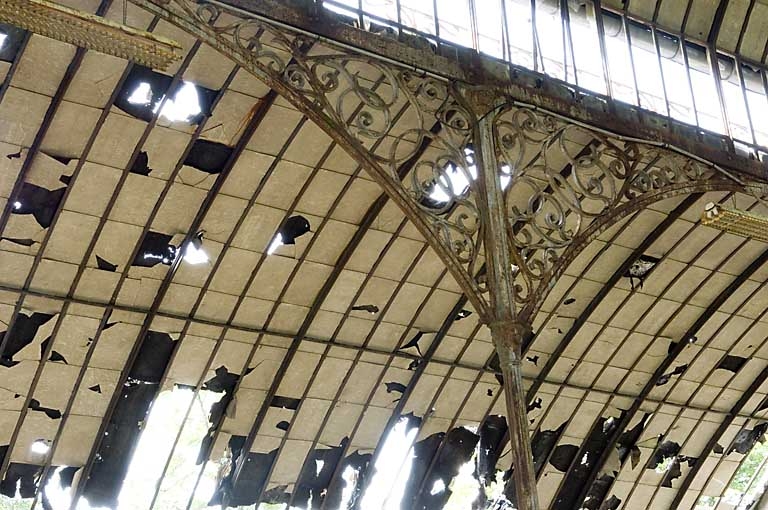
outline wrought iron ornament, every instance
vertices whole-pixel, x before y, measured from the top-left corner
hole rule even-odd
[[[483,238],[493,234],[484,230],[477,200],[479,173],[484,170],[475,166],[472,128],[480,115],[492,115],[497,159],[494,170],[502,179],[507,211],[515,295],[522,319],[530,322],[559,276],[584,247],[617,220],[653,202],[679,194],[720,189],[744,190],[744,184],[713,166],[672,149],[609,134],[509,100],[500,110],[475,112],[463,93],[446,80],[426,75],[325,41],[319,43],[309,36],[263,20],[251,14],[220,3],[185,0],[133,0],[140,5],[179,26],[223,52],[287,98],[298,109],[313,120],[363,166],[414,223],[447,266],[485,322],[491,319],[483,266]],[[414,158],[413,168],[406,176],[398,175],[399,168]],[[504,98],[504,90],[488,90],[484,94]],[[405,112],[396,123],[397,111]]]

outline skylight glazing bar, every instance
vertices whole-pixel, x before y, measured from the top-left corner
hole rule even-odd
[[[563,60],[565,63],[565,71],[566,81],[568,78],[568,54],[571,58],[571,64],[573,67],[573,83],[575,83],[578,88],[579,84],[579,74],[576,68],[576,55],[573,48],[573,35],[571,32],[571,16],[568,10],[568,0],[560,0],[560,15],[562,19],[563,27]]]
[[[662,59],[658,36],[656,29],[652,27],[651,32],[652,39],[657,59],[659,71],[659,75],[661,79],[661,88],[663,93],[666,110],[666,115],[671,116],[670,104],[663,70]]]
[[[696,126],[700,126],[698,111],[696,104],[696,98],[693,87],[691,76],[689,59],[685,39],[681,37],[679,40],[680,48],[682,52],[683,59],[687,80],[689,90],[693,108],[693,112]]]
[[[628,51],[630,65],[632,72],[632,76],[635,94],[635,104],[639,106],[641,105],[640,98],[640,90],[638,85],[637,74],[635,70],[635,60],[632,46],[632,42],[628,22],[626,16],[621,18],[627,49]]]
[[[706,51],[707,59],[709,63],[711,76],[715,83],[716,91],[721,113],[724,130],[725,135],[733,138],[732,131],[728,116],[728,108],[727,108],[723,91],[722,80],[718,57],[712,46],[706,45]]]
[[[593,3],[589,4],[593,10],[592,14],[593,14],[596,24],[600,49],[600,55],[607,96],[611,97],[614,96],[607,54],[606,43],[606,38],[604,22],[602,11],[601,0],[593,0]]]
[[[747,133],[749,136],[749,142],[754,146],[757,146],[755,131],[747,95],[747,85],[744,72],[745,70],[740,59],[736,58],[734,61],[734,70],[736,78],[738,81],[739,92],[738,97],[740,105],[740,109],[743,116],[742,122],[746,120],[746,125],[742,127],[747,128]],[[756,154],[756,150],[753,146],[752,150]]]
[[[531,34],[533,46],[533,64],[534,62],[533,71],[539,71],[539,59],[541,59],[541,52],[539,44],[538,32],[536,26],[537,15],[536,0],[530,0],[531,18]],[[543,59],[541,61],[541,72],[544,72]]]

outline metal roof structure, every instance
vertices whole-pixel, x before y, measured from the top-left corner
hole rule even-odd
[[[750,139],[734,141],[733,112],[720,91],[724,130],[710,132],[567,82],[495,60],[435,39],[423,47],[404,37],[377,34],[346,16],[333,14],[312,2],[140,0],[128,5],[108,0],[67,0],[64,4],[178,41],[184,58],[163,72],[3,25],[0,74],[0,350],[0,509],[131,508],[369,509],[390,507],[363,502],[367,490],[381,483],[394,508],[534,508],[517,498],[513,460],[521,451],[515,432],[530,437],[538,507],[559,510],[768,508],[761,497],[765,464],[734,493],[734,476],[768,429],[768,245],[700,224],[708,201],[767,216],[761,118],[750,118]],[[603,2],[606,14],[703,43],[765,78],[767,4],[761,1],[661,0],[655,2]],[[378,482],[396,428],[408,439],[398,477]],[[470,465],[478,496],[463,506],[449,507],[464,465]],[[511,369],[495,352],[495,334],[513,335],[520,364]],[[131,460],[152,429],[151,462],[129,473]],[[519,413],[504,399],[515,369],[521,378]],[[561,12],[578,12],[599,2],[562,2]]]

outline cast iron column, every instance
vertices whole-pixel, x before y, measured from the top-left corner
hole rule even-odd
[[[503,377],[516,492],[518,510],[538,510],[539,508],[528,427],[526,399],[522,380],[521,361],[522,340],[529,327],[517,320],[513,280],[515,269],[510,250],[512,246],[508,237],[506,207],[503,199],[493,134],[493,120],[496,109],[492,108],[480,116],[474,127],[475,158],[478,169],[479,196],[478,200],[484,228],[483,235],[488,286],[490,293],[491,312],[488,322],[496,350],[499,356]]]

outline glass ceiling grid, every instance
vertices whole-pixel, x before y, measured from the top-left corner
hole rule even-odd
[[[759,157],[765,154],[768,143],[768,125],[754,121],[768,114],[768,79],[764,68],[712,49],[688,38],[621,16],[601,7],[599,0],[589,0],[575,7],[569,2],[557,0],[325,0],[322,6],[355,18],[359,26],[370,30],[370,23],[387,25],[394,33],[420,37],[434,48],[463,46],[493,57],[543,73],[592,93],[609,95],[613,98],[731,138],[738,148],[744,148]]]

